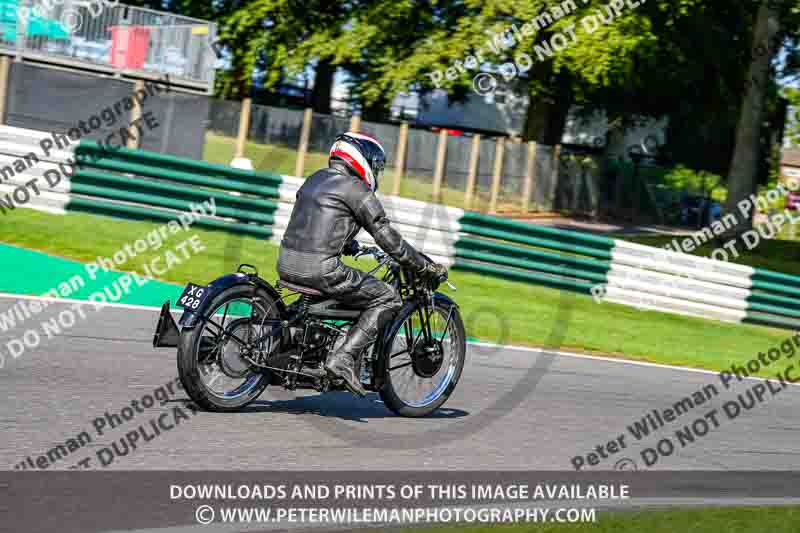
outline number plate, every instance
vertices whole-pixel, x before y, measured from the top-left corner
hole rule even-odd
[[[191,311],[198,309],[202,305],[206,298],[209,291],[206,286],[200,286],[190,283],[186,287],[176,303],[179,306]]]

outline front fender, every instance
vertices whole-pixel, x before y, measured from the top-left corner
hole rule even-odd
[[[457,303],[448,296],[442,293],[436,292],[434,295],[434,302],[446,306],[454,306],[458,308]]]
[[[274,299],[281,316],[285,314],[285,306],[278,291],[271,285],[256,275],[248,273],[237,272],[232,274],[225,275],[213,281],[207,286],[208,294],[203,303],[198,309],[191,312],[185,311],[180,318],[179,325],[182,329],[190,329],[196,326],[202,316],[206,316],[210,309],[211,304],[215,297],[223,291],[235,286],[242,285],[252,285],[264,291]]]

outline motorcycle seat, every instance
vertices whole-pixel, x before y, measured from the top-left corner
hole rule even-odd
[[[323,293],[317,289],[288,282],[280,279],[277,283],[277,287],[282,288],[298,293],[316,297],[322,297]]]

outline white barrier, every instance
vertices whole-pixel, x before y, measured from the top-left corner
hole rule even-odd
[[[43,174],[48,170],[58,170],[58,164],[64,165],[75,157],[72,149],[54,150],[47,154],[41,148],[40,141],[51,135],[44,132],[0,125],[0,203],[5,206],[28,208],[59,214],[65,213],[70,193],[69,179],[64,177],[52,187]],[[34,186],[27,187],[31,180],[35,180]],[[24,202],[19,201],[20,197],[30,199]],[[25,188],[25,196],[18,192]]]
[[[607,285],[604,300],[646,309],[731,322],[740,322],[746,318],[751,294],[753,268],[745,266],[623,241],[615,240],[610,269],[607,275]]]

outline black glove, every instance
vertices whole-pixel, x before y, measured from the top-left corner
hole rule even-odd
[[[423,277],[431,280],[439,284],[443,283],[448,280],[448,270],[445,265],[429,262],[418,273]]]
[[[347,256],[353,256],[360,251],[360,243],[354,239],[345,245],[342,251],[342,255]]]

